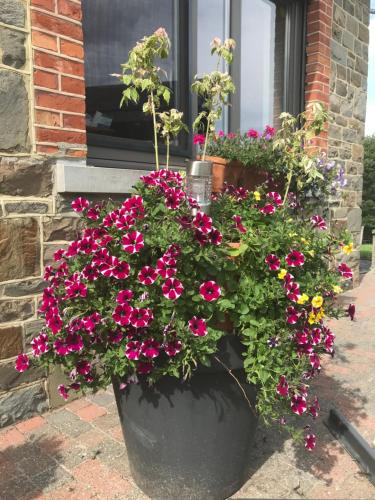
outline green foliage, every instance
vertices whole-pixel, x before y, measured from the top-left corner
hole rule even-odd
[[[364,240],[368,242],[372,242],[372,230],[375,229],[375,136],[365,138],[364,143],[364,163],[363,186],[363,193],[362,212],[364,228]]]

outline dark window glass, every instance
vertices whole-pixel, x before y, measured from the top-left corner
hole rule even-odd
[[[151,143],[153,136],[151,116],[145,116],[142,112],[143,97],[138,104],[130,104],[120,109],[119,105],[124,87],[119,79],[110,75],[121,72],[120,64],[127,60],[129,50],[144,36],[152,33],[162,25],[167,31],[173,45],[169,58],[159,64],[165,72],[164,82],[172,91],[170,106],[184,110],[185,104],[181,98],[180,63],[179,51],[180,29],[180,1],[173,0],[82,0],[85,54],[86,106],[87,114],[86,119],[90,142],[97,144],[148,149],[152,147]],[[105,141],[109,137],[112,141]]]

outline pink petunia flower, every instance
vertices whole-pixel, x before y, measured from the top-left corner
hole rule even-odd
[[[317,228],[321,230],[325,230],[327,229],[327,225],[324,219],[319,215],[315,215],[310,218],[310,220],[314,228]]]
[[[265,206],[259,209],[260,212],[265,215],[271,215],[275,213],[276,209],[274,205],[270,204],[266,204]]]
[[[247,230],[243,225],[241,216],[237,215],[234,215],[232,218],[233,222],[234,221],[236,229],[241,233],[243,233],[243,234],[247,232]]]
[[[291,406],[292,412],[296,414],[301,415],[306,412],[307,408],[306,398],[305,397],[301,395],[296,394],[292,396],[291,401]]]
[[[163,256],[163,257],[170,258],[177,258],[181,253],[181,247],[177,244],[171,244],[166,251]]]
[[[75,212],[81,212],[88,208],[89,206],[89,201],[86,199],[82,197],[79,197],[75,199],[71,204],[72,207]]]
[[[55,262],[57,262],[61,260],[65,254],[65,249],[61,248],[61,249],[56,250],[53,255],[53,258]]]
[[[300,315],[297,310],[293,306],[289,306],[286,310],[286,320],[287,324],[295,324],[298,322]]]
[[[127,231],[135,224],[135,219],[132,215],[128,214],[124,214],[126,215],[120,215],[117,219],[115,223],[116,227],[120,230]]]
[[[97,279],[99,276],[99,271],[97,267],[91,264],[87,264],[83,269],[81,273],[82,277],[87,280],[89,281],[93,281]]]
[[[174,357],[175,356],[181,351],[182,347],[182,343],[180,340],[176,339],[165,343],[164,346],[164,350],[166,354],[170,357]]]
[[[93,253],[97,250],[98,246],[95,240],[89,237],[85,237],[87,238],[84,238],[78,242],[79,246],[79,252],[87,254]]]
[[[146,357],[152,359],[156,358],[159,354],[160,347],[160,343],[157,341],[153,339],[148,339],[143,342],[142,341],[141,349],[141,353]]]
[[[127,326],[130,322],[130,316],[133,310],[132,306],[131,306],[126,302],[124,301],[123,303],[118,305],[113,312],[112,315],[113,320],[118,324],[122,326]]]
[[[197,229],[194,234],[195,238],[199,244],[200,246],[204,246],[208,244],[209,242],[209,235],[207,235],[203,233],[199,230]]]
[[[217,246],[221,244],[223,237],[222,233],[218,230],[215,228],[213,228],[209,235],[210,241],[213,245]]]
[[[123,337],[123,333],[121,331],[117,330],[118,331],[112,331],[108,332],[108,341],[113,344],[118,344],[122,341]]]
[[[58,391],[60,396],[65,400],[67,400],[69,396],[68,394],[68,390],[63,384],[59,384],[61,385],[58,385]]]
[[[266,257],[265,262],[271,271],[275,271],[280,269],[281,260],[274,254],[270,254]]]
[[[276,389],[277,394],[278,394],[283,397],[287,397],[289,393],[289,385],[285,376],[283,375],[279,377],[279,383],[277,384]]]
[[[346,263],[342,263],[338,266],[338,270],[341,275],[342,276],[346,279],[350,279],[353,278],[353,273],[350,267],[345,264]]]
[[[15,364],[15,368],[18,372],[22,372],[26,371],[29,367],[30,363],[29,358],[26,354],[22,353],[17,356]]]
[[[308,412],[314,419],[318,417],[319,415],[320,407],[319,402],[317,397],[315,397],[314,401],[310,407],[308,408]]]
[[[57,355],[62,356],[66,356],[69,352],[69,350],[65,342],[60,339],[57,339],[54,343],[54,349]]]
[[[318,355],[315,353],[310,353],[309,356],[310,363],[313,369],[319,369],[321,365],[320,359]]]
[[[281,195],[277,192],[268,192],[267,195],[268,198],[272,199],[276,206],[281,206],[282,204],[282,199]]]
[[[119,292],[116,298],[116,302],[119,304],[123,304],[127,303],[127,301],[132,299],[134,295],[132,291],[128,289],[127,290],[123,290]]]
[[[57,313],[50,316],[46,317],[46,326],[51,330],[54,335],[61,331],[61,330],[63,326],[63,322],[59,314],[58,315]]]
[[[112,272],[113,277],[117,279],[121,279],[122,280],[128,278],[128,277],[130,273],[130,265],[125,261],[120,261],[114,268]]]
[[[247,137],[256,139],[257,138],[259,137],[259,134],[257,130],[253,129],[249,129],[246,134],[247,136]]]
[[[165,192],[165,203],[168,209],[173,210],[174,210],[178,209],[181,203],[185,198],[186,197],[185,192],[178,188],[172,187],[174,188],[168,188]]]
[[[300,288],[298,283],[294,282],[290,282],[286,287],[287,292],[286,294],[287,298],[293,302],[297,302],[300,296]]]
[[[138,281],[142,284],[147,286],[153,284],[156,280],[158,276],[158,274],[153,267],[149,266],[144,266],[140,271],[138,274]]]
[[[123,246],[123,250],[127,252],[128,253],[133,254],[139,252],[144,246],[144,239],[143,234],[137,231],[134,231],[129,233],[124,236],[123,237],[121,241]]]
[[[95,221],[99,219],[100,214],[99,213],[99,209],[97,208],[89,208],[87,211],[86,216],[91,220],[95,220]]]
[[[145,361],[139,361],[139,363],[137,365],[137,373],[139,373],[141,375],[146,375],[150,373],[153,369],[153,365],[151,361],[143,362]]]
[[[156,269],[156,273],[160,275],[163,279],[170,278],[175,275],[177,271],[176,267],[177,263],[176,259],[171,257],[164,256],[157,260]]]
[[[184,289],[182,282],[175,278],[168,278],[162,286],[162,292],[164,296],[165,297],[170,300],[174,300],[178,299],[181,295]]]
[[[154,318],[153,314],[151,309],[147,308],[134,308],[131,313],[130,316],[130,321],[131,325],[135,328],[147,328],[153,320]]]
[[[195,316],[190,320],[189,320],[188,324],[191,331],[194,336],[198,336],[202,337],[207,335],[208,332],[207,329],[206,323],[204,319],[198,318]]]
[[[126,346],[125,351],[125,356],[130,360],[138,360],[140,356],[141,352],[141,342],[139,341],[129,341]]]
[[[91,365],[89,361],[85,360],[80,360],[77,362],[76,369],[77,373],[81,375],[87,375],[90,373],[91,369]]]
[[[220,296],[221,294],[221,290],[220,288],[215,281],[209,281],[205,282],[200,285],[199,292],[203,299],[209,302],[217,300]]]
[[[314,434],[310,433],[305,438],[305,447],[308,451],[312,451],[316,446],[316,437]]]
[[[201,145],[204,144],[205,140],[205,136],[202,134],[195,134],[193,140],[193,144],[197,145],[197,144]]]
[[[82,350],[84,346],[82,336],[77,333],[68,333],[67,337],[66,335],[65,343],[67,347],[69,352],[78,352]]]
[[[305,261],[305,257],[304,257],[303,253],[300,252],[296,250],[292,250],[285,258],[285,260],[288,266],[293,267],[299,267],[303,265]]]
[[[206,214],[202,212],[198,212],[193,220],[193,225],[204,234],[209,234],[212,229],[212,219]]]
[[[34,357],[38,357],[40,356],[49,350],[48,342],[49,338],[47,334],[41,333],[36,337],[32,339],[31,344],[33,352]]]

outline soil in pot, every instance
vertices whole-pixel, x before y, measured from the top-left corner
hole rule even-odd
[[[114,390],[128,453],[131,472],[137,485],[152,499],[220,500],[227,498],[239,489],[247,479],[250,467],[250,454],[257,423],[255,412],[256,387],[246,383],[242,366],[241,347],[237,338],[233,336],[223,338],[222,348],[217,355],[223,364],[215,361],[210,368],[200,367],[187,382],[167,376],[150,388],[146,383],[132,384],[121,392],[118,381],[114,380]],[[223,365],[232,369],[232,377]]]

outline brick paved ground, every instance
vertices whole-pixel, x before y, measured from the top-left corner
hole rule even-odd
[[[319,445],[314,453],[308,453],[272,430],[259,428],[254,449],[254,464],[252,474],[245,486],[232,498],[343,499],[375,499],[375,488],[361,472],[357,465],[330,434],[323,422],[329,409],[335,404],[359,430],[369,443],[375,445],[375,272],[366,275],[360,287],[346,294],[344,300],[357,303],[357,318],[353,323],[344,318],[332,325],[338,336],[337,357],[326,362],[324,371],[316,383],[323,395],[321,399],[323,414],[318,425]],[[0,431],[0,500],[48,499],[53,500],[113,499],[147,500],[132,481],[112,392],[108,391],[73,402],[62,409],[25,421]]]

